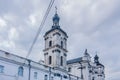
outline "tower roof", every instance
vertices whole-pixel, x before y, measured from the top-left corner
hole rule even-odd
[[[67,61],[67,65],[68,64],[78,63],[82,61],[82,57],[77,58],[73,59]]]
[[[55,7],[55,13],[53,17],[53,24],[52,28],[60,27],[59,24],[60,17],[58,16],[57,11],[57,7]]]
[[[98,60],[99,58],[97,54],[96,54],[94,58],[94,59]]]
[[[61,27],[59,25],[59,21],[60,19],[57,13],[55,13],[55,15],[53,17],[53,24],[52,28],[54,28],[59,27],[57,28]]]
[[[97,54],[96,54],[94,58],[94,62],[97,63],[99,63],[99,58]]]
[[[94,63],[96,63],[96,65],[99,65],[104,67],[104,65],[103,65],[99,62],[99,58],[97,54],[96,54],[94,58]]]
[[[61,28],[57,27],[53,28],[50,29],[50,30],[46,32],[44,36],[45,36],[51,32],[57,29],[58,30],[60,31],[68,37],[66,32],[64,32]]]
[[[53,24],[51,29],[45,33],[45,36],[51,32],[57,29],[58,30],[62,32],[64,34],[66,34],[64,35],[68,37],[66,32],[65,32],[60,28],[59,23],[60,18],[57,13],[57,8],[56,11],[54,15],[52,21],[53,19]]]

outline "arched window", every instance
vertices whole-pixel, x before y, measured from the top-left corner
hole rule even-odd
[[[46,74],[44,77],[44,80],[47,80],[48,78],[48,76]]]
[[[60,63],[62,67],[63,65],[63,56],[61,56],[61,63]]]
[[[52,62],[52,58],[53,57],[49,56],[49,64],[53,63]]]
[[[52,41],[49,41],[49,47],[53,46],[52,45]]]
[[[22,66],[21,65],[18,69],[18,76],[23,76],[23,72],[24,70]]]
[[[63,48],[63,41],[61,41],[61,48]]]
[[[91,79],[94,80],[94,77]]]

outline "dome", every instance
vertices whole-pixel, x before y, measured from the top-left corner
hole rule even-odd
[[[100,59],[99,58],[97,54],[96,54],[94,58],[96,60]]]
[[[53,18],[53,22],[54,21],[56,20],[59,21],[60,18],[59,17],[57,13],[56,13]]]
[[[60,19],[57,13],[56,12],[53,18],[53,25],[54,27],[58,27],[59,25],[59,21]]]

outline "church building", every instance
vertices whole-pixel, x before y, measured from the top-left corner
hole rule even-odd
[[[45,43],[45,47],[43,51],[44,53],[44,62],[36,62],[26,58],[15,55],[5,51],[0,50],[0,80],[105,80],[104,67],[105,69],[104,65],[99,62],[99,58],[97,54],[96,56],[95,54],[94,61],[91,60],[91,57],[86,48],[85,53],[84,51],[83,56],[73,59],[69,60],[67,59],[67,55],[70,55],[66,53],[68,52],[67,48],[67,41],[68,37],[67,33],[63,30],[61,28],[59,24],[60,18],[56,12],[53,17],[53,24],[50,30],[45,33],[44,37]]]

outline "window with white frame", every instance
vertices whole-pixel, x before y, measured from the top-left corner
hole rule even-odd
[[[38,73],[36,72],[34,72],[34,79],[38,79],[37,78]]]
[[[54,80],[52,75],[51,80]]]
[[[48,80],[48,75],[45,75],[44,80]]]
[[[23,76],[23,74],[24,70],[22,66],[21,65],[18,69],[18,76]]]
[[[0,65],[0,73],[3,73],[4,71],[4,66]]]

